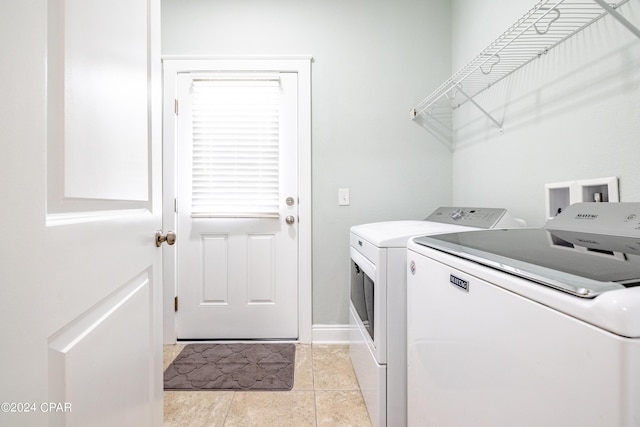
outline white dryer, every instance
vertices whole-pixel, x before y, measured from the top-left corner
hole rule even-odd
[[[373,426],[401,427],[406,425],[406,247],[408,239],[413,236],[467,230],[522,226],[523,222],[512,218],[505,209],[489,208],[440,207],[423,221],[393,221],[359,225],[351,228],[350,239],[351,273],[351,294],[350,321],[353,327],[350,339],[350,350],[351,358]]]
[[[640,203],[585,203],[572,205],[542,228],[472,231],[414,238],[408,244],[408,418],[410,426],[467,427],[536,426],[625,427],[640,426],[640,235]]]

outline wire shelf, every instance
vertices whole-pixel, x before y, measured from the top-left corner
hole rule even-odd
[[[472,60],[411,110],[413,120],[421,115],[428,119],[440,117],[463,104],[469,101],[478,108],[501,129],[503,124],[496,120],[486,111],[474,101],[475,97],[495,84],[609,13],[639,37],[640,31],[614,10],[630,0],[622,0],[615,3],[607,3],[603,0],[541,0],[521,18]]]

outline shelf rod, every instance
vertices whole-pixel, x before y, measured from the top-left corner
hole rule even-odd
[[[465,97],[473,104],[492,121],[498,126],[498,128],[502,129],[503,125],[499,122],[489,113],[483,108],[474,100],[463,91],[461,87],[458,87],[458,91]]]
[[[640,39],[640,30],[625,18],[612,7],[604,0],[593,0],[597,3],[611,15],[623,25],[632,32]]]

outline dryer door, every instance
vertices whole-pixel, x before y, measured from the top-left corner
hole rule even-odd
[[[351,273],[350,288],[351,301],[355,309],[357,314],[372,340],[374,340],[374,326],[375,312],[374,303],[375,297],[374,280],[351,258]]]

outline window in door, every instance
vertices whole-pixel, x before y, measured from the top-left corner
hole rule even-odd
[[[279,75],[249,73],[241,74],[217,73],[192,77],[192,191],[191,214],[192,218],[205,217],[278,217],[279,207],[279,114]]]

